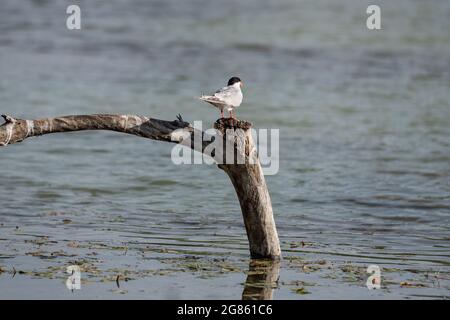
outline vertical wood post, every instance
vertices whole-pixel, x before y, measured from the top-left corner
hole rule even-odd
[[[251,258],[281,259],[281,252],[279,240],[273,215],[272,204],[259,159],[256,153],[253,153],[253,162],[250,161],[252,157],[252,150],[257,150],[251,134],[251,124],[247,122],[231,119],[220,119],[215,123],[214,127],[222,133],[224,140],[228,139],[227,134],[227,129],[235,130],[233,136],[236,155],[244,158],[245,164],[229,163],[219,164],[219,168],[225,171],[229,177],[235,189],[240,203],[250,248]],[[242,142],[246,143],[242,147]]]

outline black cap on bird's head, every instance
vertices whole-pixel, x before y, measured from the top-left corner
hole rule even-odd
[[[238,82],[241,82],[242,83],[241,79],[237,77],[234,77],[230,78],[228,82],[228,86],[232,85]]]

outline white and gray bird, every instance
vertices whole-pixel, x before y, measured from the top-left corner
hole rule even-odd
[[[221,114],[221,118],[223,118],[223,111],[225,110],[229,112],[230,118],[234,118],[233,113],[234,109],[240,106],[242,102],[243,98],[243,94],[241,90],[243,83],[239,77],[233,77],[229,79],[227,86],[224,87],[215,92],[213,95],[202,95],[199,99],[203,101],[207,102],[211,104],[219,109]]]

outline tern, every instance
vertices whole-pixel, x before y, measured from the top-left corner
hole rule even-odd
[[[233,114],[233,110],[241,105],[243,98],[243,94],[241,90],[243,83],[240,78],[236,77],[229,78],[228,85],[218,90],[212,95],[202,95],[199,99],[203,101],[207,102],[211,104],[219,109],[221,114],[222,119],[224,110],[228,110],[230,118],[234,118]]]

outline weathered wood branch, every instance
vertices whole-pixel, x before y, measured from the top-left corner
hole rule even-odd
[[[238,126],[243,130],[236,130],[233,137],[235,144],[236,154],[244,158],[244,164],[224,163],[217,165],[227,173],[232,182],[238,196],[242,212],[250,246],[251,258],[264,258],[277,259],[281,257],[281,251],[276,227],[273,215],[273,211],[270,197],[258,156],[255,151],[256,149],[250,130],[250,126],[239,124]],[[219,121],[215,123],[215,128],[221,132],[226,140],[227,134],[227,129],[235,129],[235,124],[227,121]]]
[[[250,132],[251,124],[247,122],[233,119],[220,119],[215,123],[215,127],[220,133],[220,137],[225,141],[231,142],[234,156],[231,162],[227,162],[225,156],[228,151],[216,150],[212,154],[219,164],[218,166],[228,174],[236,191],[241,207],[250,247],[251,257],[277,259],[281,257],[280,245],[274,220],[271,202],[260,163],[255,152],[255,146]],[[182,119],[180,115],[173,121],[154,119],[143,116],[131,115],[119,115],[98,114],[94,115],[79,115],[33,120],[16,119],[12,117],[4,115],[5,123],[0,126],[0,146],[5,146],[23,141],[28,138],[52,133],[91,130],[107,130],[120,132],[160,141],[179,143],[210,156],[205,150],[210,143],[211,137],[193,127]],[[229,134],[227,130],[231,129],[234,134]],[[194,141],[200,137],[200,143]],[[235,161],[240,157],[242,162]]]
[[[25,140],[26,138],[61,132],[66,132],[88,130],[107,130],[121,132],[155,140],[171,142],[180,142],[171,134],[175,131],[181,129],[191,133],[195,130],[179,116],[177,120],[169,121],[149,118],[144,116],[130,115],[118,115],[98,114],[96,115],[78,115],[53,118],[48,118],[36,120],[28,120],[16,119],[6,115],[2,115],[6,122],[0,128],[0,146],[4,146]]]

